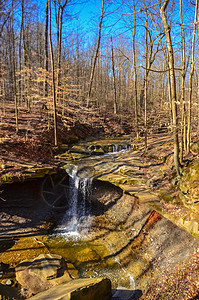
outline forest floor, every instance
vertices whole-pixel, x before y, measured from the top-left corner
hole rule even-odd
[[[1,117],[0,122],[0,174],[3,175],[9,172],[11,174],[23,172],[24,168],[37,166],[44,167],[56,164],[53,153],[54,140],[53,119],[52,113],[45,109],[36,106],[31,109],[31,112],[27,112],[27,109],[23,106],[19,107],[18,122],[19,126],[18,133],[16,133],[16,128],[15,109],[13,103],[7,102],[5,108],[0,109],[0,113]],[[124,134],[128,134],[132,132],[132,117],[129,113],[117,116],[112,113],[104,112],[98,110],[88,109],[84,107],[82,110],[73,110],[65,115],[58,114],[58,144],[71,144],[80,140],[84,140],[89,138],[120,135]]]

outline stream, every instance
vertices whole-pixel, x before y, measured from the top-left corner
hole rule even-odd
[[[62,161],[62,173],[53,175],[48,175],[43,179],[36,179],[23,182],[4,185],[1,196],[5,200],[2,205],[2,222],[0,227],[1,239],[3,243],[12,241],[8,249],[2,248],[1,253],[8,251],[10,256],[15,246],[13,240],[16,239],[16,246],[20,239],[29,240],[46,234],[42,224],[49,221],[52,225],[44,243],[51,253],[59,254],[64,257],[66,261],[73,263],[81,277],[107,277],[111,280],[113,289],[116,289],[115,299],[119,299],[127,292],[123,299],[134,299],[135,291],[141,291],[144,295],[155,278],[173,270],[176,266],[181,264],[192,255],[198,247],[197,241],[188,233],[175,225],[152,208],[139,200],[133,193],[138,190],[143,190],[147,187],[143,177],[145,166],[135,150],[131,149],[129,141],[118,144],[112,142],[108,144],[106,140],[89,144],[74,146],[68,158],[68,153],[61,155]],[[21,245],[14,256],[20,261],[22,250]],[[72,163],[71,155],[74,155]]]
[[[67,188],[69,195],[69,200],[68,207],[61,221],[51,234],[48,241],[48,246],[51,252],[57,253],[63,256],[66,260],[71,262],[76,266],[80,273],[81,277],[107,277],[111,280],[113,288],[132,291],[128,295],[128,299],[133,296],[135,288],[135,283],[133,278],[129,272],[121,265],[119,259],[110,254],[115,250],[110,243],[102,243],[98,239],[95,230],[93,230],[93,223],[96,221],[97,215],[103,215],[104,209],[99,208],[98,213],[92,199],[96,183],[93,184],[94,175],[92,167],[85,167],[85,162],[80,161],[78,165],[70,165],[66,170],[69,176],[69,187]],[[112,161],[114,157],[120,155],[131,148],[127,145],[113,145],[112,151],[105,154],[104,161]],[[90,160],[97,165],[102,163],[102,156],[93,156],[86,160],[88,165]],[[92,151],[98,151],[98,148],[93,148]],[[121,195],[124,193],[120,190]]]

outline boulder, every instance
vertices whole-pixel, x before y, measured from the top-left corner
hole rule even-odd
[[[69,300],[110,300],[112,296],[111,285],[111,283],[109,279],[105,278],[86,278],[82,279],[76,279],[71,281],[67,283],[62,284],[55,287],[50,288],[50,289],[28,299],[35,300],[47,300],[45,299],[52,300],[60,299]]]
[[[67,267],[65,261],[62,257],[58,255],[48,254],[41,254],[36,258],[32,260],[26,260],[20,263],[16,268],[16,277],[17,281],[21,284],[23,288],[27,289],[30,293],[36,294],[62,282],[72,280],[70,274],[66,270]]]

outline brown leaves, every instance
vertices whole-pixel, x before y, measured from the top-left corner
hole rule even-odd
[[[198,294],[198,282],[199,260],[199,254],[195,253],[190,261],[186,261],[184,264],[177,267],[172,272],[169,270],[163,273],[155,274],[157,279],[153,282],[148,291],[145,299],[147,300],[151,299],[156,300],[161,300],[165,299],[172,300],[178,300],[199,299],[197,298],[192,298]]]

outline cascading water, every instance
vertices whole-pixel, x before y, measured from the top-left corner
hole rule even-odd
[[[130,300],[133,295],[135,287],[135,283],[133,278],[129,272],[125,270],[123,265],[118,258],[114,257],[106,258],[110,253],[114,253],[115,249],[112,249],[112,243],[110,243],[110,249],[106,247],[108,242],[106,240],[106,246],[102,243],[98,243],[97,238],[95,241],[95,229],[97,233],[96,220],[97,214],[95,210],[98,202],[96,200],[96,185],[93,185],[93,188],[92,203],[90,203],[89,201],[92,188],[92,181],[90,177],[94,177],[96,170],[82,163],[77,166],[72,165],[66,170],[69,176],[68,185],[68,208],[62,220],[61,225],[56,231],[56,236],[52,243],[56,242],[59,253],[65,257],[79,266],[81,277],[105,277],[110,278],[115,289],[114,294],[114,299],[121,299]],[[128,150],[130,146],[124,145],[120,146],[116,145],[111,150],[116,152]],[[101,197],[101,190],[97,191],[97,196]],[[100,207],[104,215],[104,207]],[[108,193],[108,198],[112,195]],[[105,230],[104,237],[107,233]],[[92,208],[92,204],[96,204]],[[105,228],[101,228],[102,232]]]
[[[113,144],[112,147],[112,152],[108,153],[111,154],[113,154],[121,152],[124,152],[130,149],[131,149],[131,148],[130,144]]]
[[[69,191],[68,208],[62,220],[61,225],[57,228],[56,232],[61,232],[61,235],[78,236],[79,232],[84,230],[88,227],[90,216],[90,206],[89,197],[91,193],[92,183],[92,178],[82,178],[78,176],[78,166],[73,166],[69,171],[68,169],[69,179]],[[86,222],[86,227],[85,225]]]

